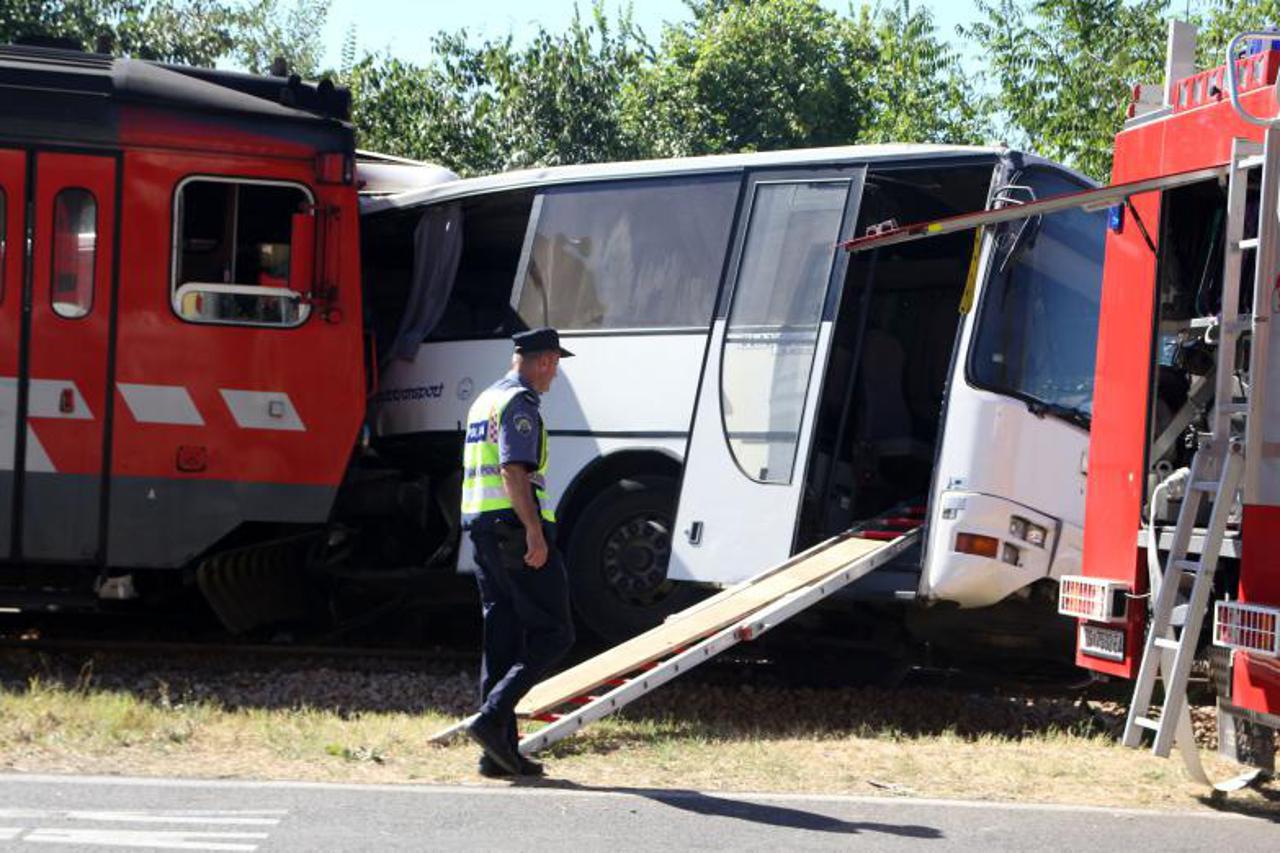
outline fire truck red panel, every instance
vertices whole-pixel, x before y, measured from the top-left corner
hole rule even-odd
[[[1242,567],[1238,598],[1242,602],[1275,606],[1280,603],[1280,506],[1245,506],[1242,528]],[[1280,715],[1280,660],[1237,650],[1235,654],[1236,665],[1233,670],[1232,704],[1273,715]]]
[[[1124,580],[1140,590],[1146,585],[1134,552],[1142,499],[1142,476],[1148,414],[1145,390],[1149,380],[1151,349],[1151,324],[1133,321],[1153,315],[1156,259],[1131,211],[1126,211],[1122,231],[1108,233],[1100,310],[1094,405],[1089,456],[1083,567],[1086,575]],[[1158,160],[1159,140],[1148,135],[1118,139],[1113,183],[1149,178],[1154,170],[1143,167]],[[1077,653],[1080,666],[1130,678],[1136,673],[1135,645],[1140,652],[1143,609],[1137,599],[1129,609],[1123,661],[1110,661]],[[1158,193],[1147,193],[1132,200],[1151,239],[1157,239],[1160,208]]]
[[[32,560],[93,560],[99,544],[108,372],[108,352],[115,242],[116,158],[105,156],[37,152],[36,156],[32,289],[27,372],[28,386],[24,462],[22,555]]]
[[[1140,593],[1146,589],[1145,555],[1135,546],[1140,520],[1147,446],[1156,260],[1127,211],[1122,232],[1108,235],[1100,318],[1084,546],[1084,574],[1121,580]],[[1123,182],[1225,163],[1229,160],[1233,137],[1261,138],[1260,129],[1242,121],[1225,100],[1133,126],[1117,136],[1112,180]],[[1090,669],[1128,677],[1135,676],[1142,650],[1143,609],[1140,600],[1133,602],[1126,628],[1125,659],[1116,663],[1077,652],[1077,664]],[[1255,541],[1251,547],[1246,536],[1246,555],[1242,565],[1242,598],[1247,585],[1266,592],[1272,604],[1279,600],[1280,572],[1261,563],[1264,553],[1275,553],[1280,542]],[[1153,240],[1158,239],[1160,204],[1155,194],[1132,199]],[[1270,87],[1242,95],[1245,107],[1259,114],[1277,109]],[[1262,676],[1242,674],[1237,667],[1237,682],[1251,677],[1255,696]]]

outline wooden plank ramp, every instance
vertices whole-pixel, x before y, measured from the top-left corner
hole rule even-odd
[[[825,541],[777,566],[725,590],[671,617],[662,624],[536,685],[517,706],[516,713],[522,717],[537,717],[577,697],[586,696],[597,687],[640,669],[735,623],[787,595],[823,579],[849,565],[889,546],[888,542],[862,538],[850,532]]]

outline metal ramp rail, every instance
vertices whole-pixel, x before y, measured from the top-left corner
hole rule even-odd
[[[866,532],[845,532],[672,616],[662,624],[536,685],[515,709],[519,717],[548,723],[520,740],[519,752],[529,756],[613,713],[664,684],[734,646],[756,638],[897,557],[919,541],[921,517],[898,515],[876,532],[894,529],[893,539],[874,538]],[[444,743],[461,733],[476,718],[473,714],[433,736],[431,742]]]

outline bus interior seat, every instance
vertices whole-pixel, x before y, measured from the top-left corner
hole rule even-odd
[[[872,328],[866,331],[858,371],[859,401],[853,439],[859,450],[854,455],[862,460],[862,467],[867,474],[884,474],[882,462],[891,459],[922,461],[926,465],[932,465],[933,444],[915,438],[914,420],[908,406],[906,392],[906,354],[900,341],[884,330]]]

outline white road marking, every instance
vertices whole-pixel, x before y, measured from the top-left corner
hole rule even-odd
[[[40,828],[29,832],[21,839],[26,842],[39,843],[94,845],[157,849],[221,851],[256,851],[258,844],[244,842],[249,840],[262,841],[268,838],[268,833],[231,832],[146,831],[138,830],[62,829]]]
[[[248,816],[258,813],[239,814],[233,813],[215,813],[207,815],[180,813],[169,814],[139,811],[91,811],[78,810],[65,813],[66,818],[72,820],[111,822],[189,824],[210,825],[229,825],[274,826],[280,823],[281,817]],[[283,815],[284,811],[273,814]]]
[[[134,419],[140,423],[203,426],[205,422],[185,386],[141,384],[120,382],[117,386]]]
[[[195,823],[244,823],[266,825],[275,825],[288,814],[288,810],[278,809],[229,810],[163,810],[157,809],[127,810],[44,809],[22,808],[0,808],[0,820],[74,819],[79,820]]]
[[[157,830],[142,828],[115,829],[101,828],[74,828],[38,826],[28,830],[20,828],[0,828],[0,840],[71,845],[87,845],[179,850],[235,851],[255,851],[258,842],[269,838],[266,832],[218,831],[203,829]],[[190,824],[202,826],[277,826],[288,812],[280,809],[205,810],[126,809],[120,810],[4,808],[0,812],[0,820],[32,822],[63,821],[146,824]]]

